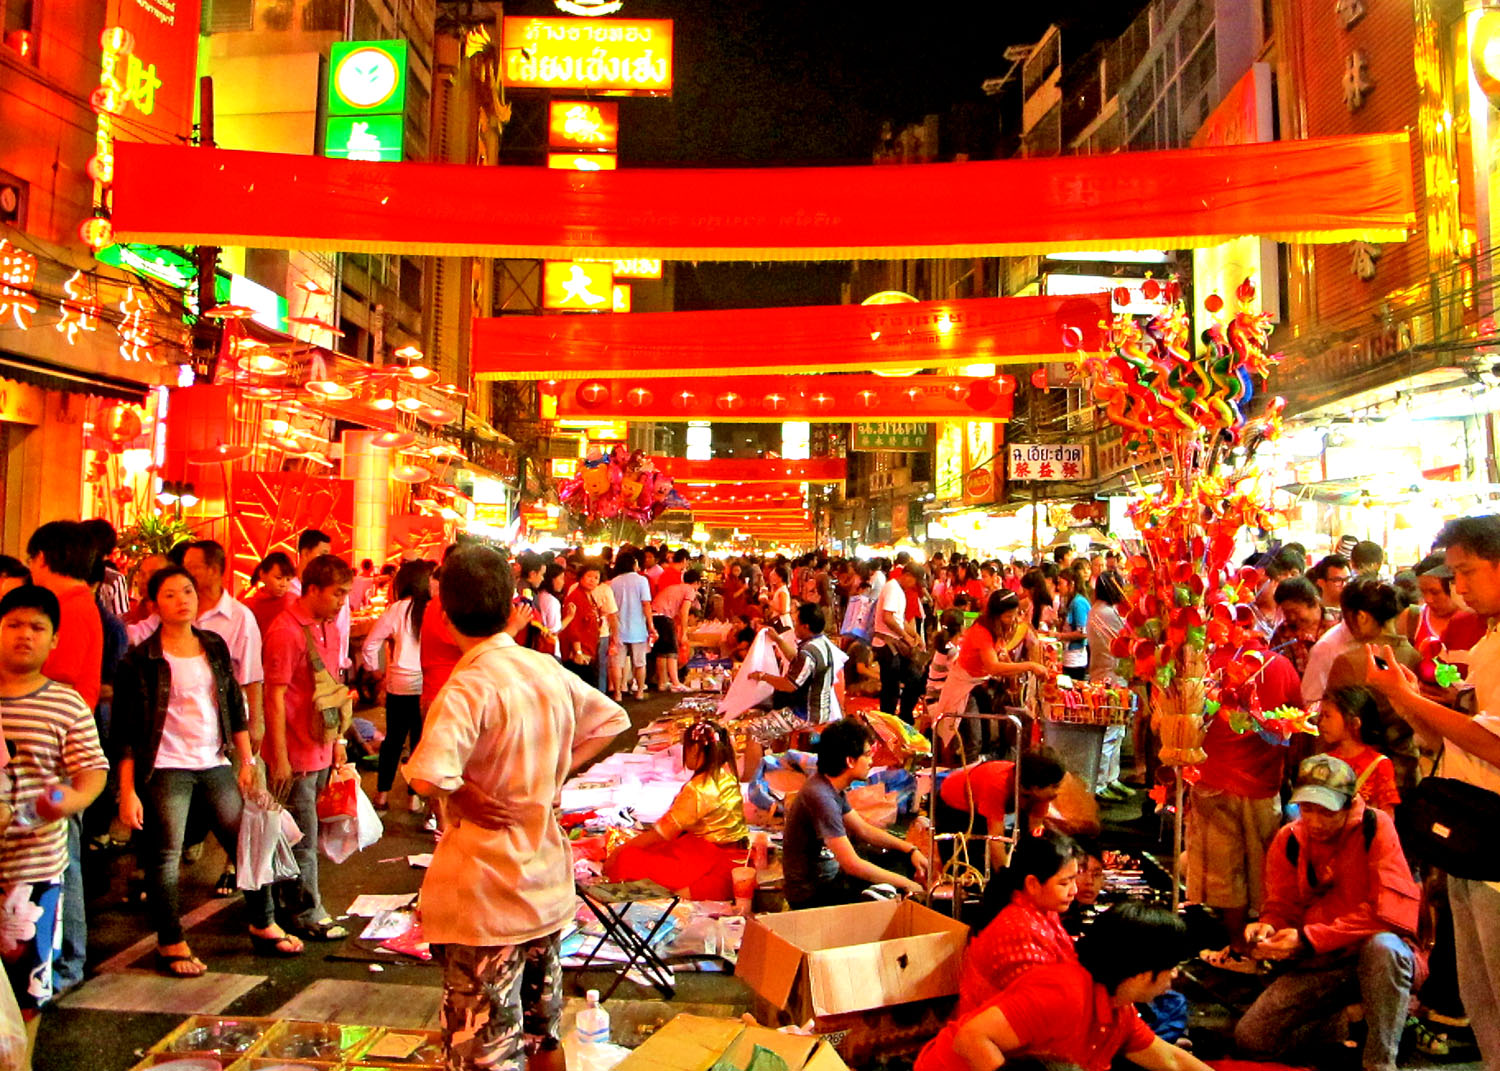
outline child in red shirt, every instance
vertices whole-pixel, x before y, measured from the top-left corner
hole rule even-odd
[[[1379,715],[1371,693],[1363,686],[1348,686],[1335,689],[1323,698],[1318,720],[1319,737],[1323,750],[1344,760],[1355,770],[1357,792],[1367,805],[1393,816],[1400,797],[1391,760],[1367,742],[1364,726],[1379,727]]]

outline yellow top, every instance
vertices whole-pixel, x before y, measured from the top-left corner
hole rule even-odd
[[[733,770],[728,765],[720,767],[715,773],[696,775],[683,785],[666,816],[657,823],[657,833],[670,840],[683,833],[698,835],[717,844],[735,843],[749,837],[740,785]]]

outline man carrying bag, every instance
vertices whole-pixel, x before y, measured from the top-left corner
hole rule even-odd
[[[1411,829],[1413,853],[1449,870],[1449,896],[1455,930],[1460,994],[1481,1050],[1486,1071],[1500,1071],[1500,884],[1490,837],[1500,820],[1500,634],[1493,626],[1471,650],[1468,680],[1475,688],[1475,713],[1472,718],[1420,695],[1418,681],[1400,668],[1389,647],[1368,648],[1367,685],[1384,693],[1398,715],[1411,725],[1418,743],[1427,750],[1442,749],[1437,775],[1416,786],[1413,813],[1423,819]],[[1455,591],[1480,616],[1500,615],[1500,515],[1452,520],[1440,532],[1436,544],[1444,548]],[[1463,836],[1477,818],[1488,833],[1483,837]]]

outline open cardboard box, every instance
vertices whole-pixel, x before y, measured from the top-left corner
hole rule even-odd
[[[616,1071],[744,1071],[749,1065],[757,1047],[773,1052],[784,1061],[788,1071],[848,1071],[848,1067],[826,1042],[817,1037],[787,1034],[759,1026],[747,1025],[743,1020],[702,1017],[684,1013],[676,1016],[619,1064]]]
[[[868,902],[754,917],[747,924],[735,971],[757,995],[785,1014],[788,1021],[800,1024],[828,1017],[950,996],[958,992],[962,959],[970,930],[967,925],[906,899]]]

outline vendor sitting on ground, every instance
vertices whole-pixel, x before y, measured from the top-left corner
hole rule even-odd
[[[1022,839],[1006,869],[994,875],[985,894],[1004,906],[969,946],[964,957],[958,1011],[960,1016],[978,1009],[1023,974],[1034,967],[1077,961],[1073,939],[1066,931],[1061,916],[1071,906],[1076,894],[1080,861],[1077,845],[1065,836],[1046,835]]]
[[[1006,819],[1016,805],[1015,763],[990,757],[982,757],[977,763],[952,771],[939,785],[938,832],[960,832],[968,829],[971,815],[975,817],[975,831],[998,837],[1004,835]],[[1020,762],[1020,806],[1026,822],[1028,835],[1041,834],[1051,804],[1059,795],[1066,771],[1057,753],[1050,748],[1044,747],[1022,754]],[[1005,866],[1005,845],[996,839],[989,842],[990,866],[996,868]]]
[[[727,901],[733,899],[732,870],[744,861],[748,835],[732,743],[726,728],[702,719],[688,727],[683,736],[683,764],[694,773],[677,794],[670,810],[650,828],[613,850],[605,861],[604,875],[611,881],[653,880],[674,891],[684,890],[690,899]]]
[[[1358,798],[1354,770],[1341,759],[1327,754],[1310,757],[1301,764],[1292,801],[1300,806],[1299,820],[1279,830],[1266,860],[1266,900],[1259,920],[1245,930],[1253,958],[1280,962],[1284,968],[1240,1020],[1235,1029],[1236,1044],[1248,1054],[1284,1059],[1290,1050],[1306,1047],[1323,1036],[1337,1044],[1345,1007],[1361,1002],[1367,1027],[1362,1066],[1369,1071],[1392,1071],[1397,1065],[1397,1053],[1407,1016],[1409,995],[1425,975],[1425,955],[1415,947],[1420,898],[1391,819]]]
[[[1034,1057],[1033,1067],[1052,1061],[1084,1071],[1109,1071],[1117,1054],[1150,1071],[1209,1071],[1208,1064],[1153,1034],[1141,1019],[1134,1005],[1149,1003],[1170,989],[1187,950],[1186,925],[1167,910],[1131,901],[1102,914],[1078,945],[1078,961],[1033,968],[976,1010],[949,1023],[919,1054],[914,1071],[991,1071],[1019,1057]]]
[[[823,724],[840,716],[835,687],[839,672],[835,649],[824,633],[825,617],[823,609],[817,605],[805,603],[798,607],[794,629],[795,645],[767,625],[766,629],[788,662],[785,675],[780,676],[760,671],[749,673],[750,679],[767,684],[777,693],[772,699],[772,706],[789,710],[813,724]]]
[[[862,722],[847,719],[832,723],[822,731],[817,744],[818,772],[808,779],[788,809],[783,841],[783,864],[786,901],[792,910],[856,902],[869,884],[887,883],[901,892],[915,895],[923,892],[929,862],[914,845],[871,824],[851,808],[844,795],[851,784],[870,775],[875,734]],[[916,880],[893,872],[861,858],[851,843],[851,834],[872,847],[908,853]]]

